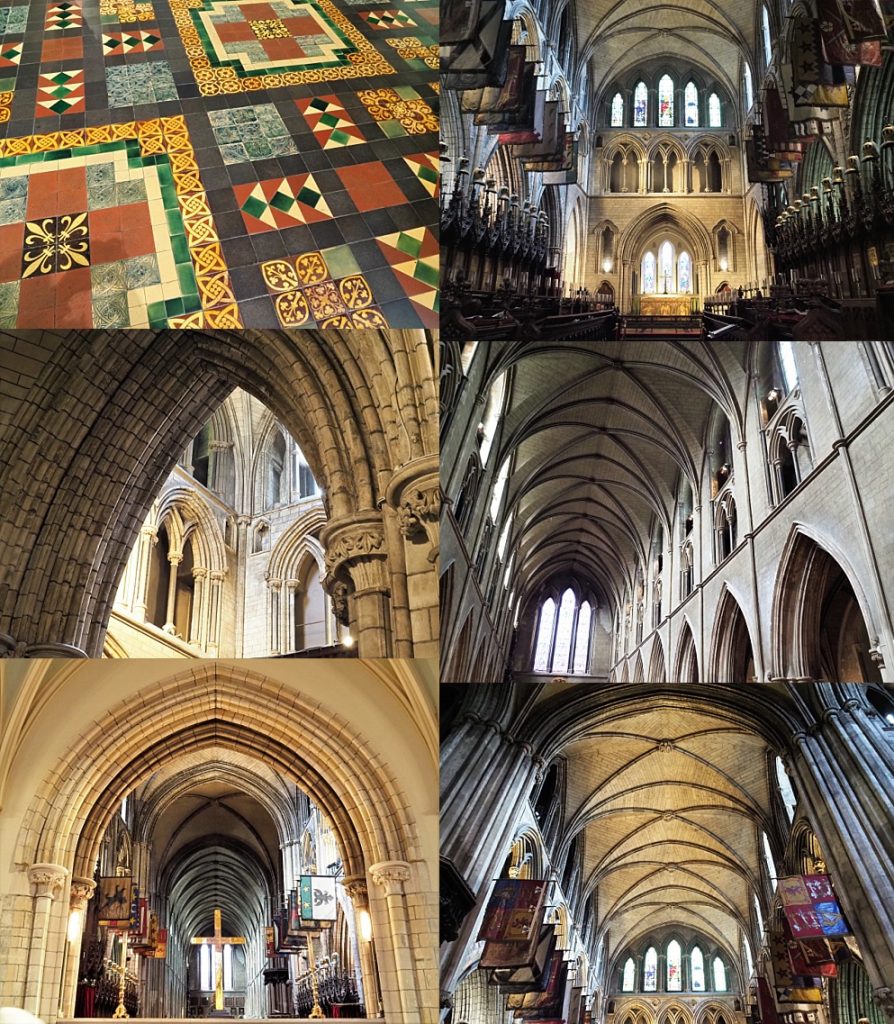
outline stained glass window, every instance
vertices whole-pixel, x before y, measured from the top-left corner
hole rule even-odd
[[[654,294],[656,290],[656,262],[655,255],[651,252],[647,252],[643,260],[643,265],[642,274],[643,282],[642,289],[644,294]]]
[[[691,969],[691,989],[695,992],[705,992],[705,983],[704,960],[703,955],[699,947],[695,946],[692,950],[690,959]]]
[[[619,91],[613,98],[611,106],[611,127],[622,127],[624,123],[623,119],[624,109],[623,97]]]
[[[667,991],[682,991],[682,979],[681,946],[675,939],[668,944],[667,951]]]
[[[658,87],[658,107],[659,113],[658,122],[659,126],[672,127],[674,124],[674,86],[673,81],[669,75],[665,75],[659,80]]]
[[[549,657],[556,611],[555,601],[549,597],[544,603],[541,610],[534,664],[534,671],[541,672],[548,671],[549,663]]]
[[[635,962],[632,957],[626,961],[623,972],[622,985],[622,991],[627,992],[633,992],[635,984]]]
[[[714,990],[718,992],[727,992],[726,970],[722,961],[719,957],[715,957],[713,963]]]
[[[657,991],[657,980],[658,958],[656,947],[651,947],[647,950],[644,959],[643,992]]]
[[[719,97],[716,93],[712,93],[709,98],[708,103],[709,127],[721,127],[722,123],[721,116],[721,105]]]
[[[645,83],[641,81],[637,85],[634,94],[634,117],[633,124],[637,127],[644,127],[647,123],[648,92]]]
[[[764,5],[761,10],[762,22],[762,33],[765,62],[768,67],[772,58],[772,42],[769,18],[767,7]]]
[[[572,634],[575,614],[576,602],[573,591],[569,588],[564,593],[561,600],[556,633],[555,651],[552,664],[552,672],[563,672],[568,670]]]
[[[669,241],[665,241],[659,249],[659,293],[664,294],[668,294],[674,292],[674,252],[673,247]]]
[[[692,288],[691,259],[688,253],[684,251],[679,257],[678,290],[681,293],[692,293]]]
[[[749,112],[753,104],[753,93],[752,76],[750,66],[746,61],[744,66],[743,79],[745,112]]]
[[[579,613],[574,658],[573,670],[575,674],[586,674],[589,670],[589,647],[592,612],[589,602],[584,602]]]
[[[686,127],[698,127],[699,123],[698,98],[698,93],[697,88],[694,82],[690,82],[685,86],[684,97],[684,123]]]

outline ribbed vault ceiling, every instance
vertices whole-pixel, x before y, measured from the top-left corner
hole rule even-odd
[[[514,568],[516,588],[529,597],[555,576],[571,576],[618,604],[648,556],[655,522],[664,523],[666,537],[670,535],[681,477],[689,480],[696,494],[704,469],[705,439],[715,411],[721,408],[731,421],[734,442],[745,394],[744,346],[733,343],[677,342],[593,342],[560,345],[531,342],[508,352],[504,366],[512,366],[512,386],[498,459],[517,452],[503,508],[517,511],[511,537],[520,541]]]
[[[768,829],[770,797],[766,740],[726,715],[660,705],[614,717],[571,742],[562,752],[567,761],[566,820],[565,842],[581,835],[585,883],[594,894],[599,927],[608,937],[609,956],[614,957],[645,933],[673,925],[692,927],[727,949],[732,963],[740,963],[740,928],[747,929],[753,893],[757,888],[762,829]]]
[[[650,3],[639,0],[592,0],[574,5],[579,43],[582,51],[589,59],[592,79],[596,92],[627,71],[659,58],[666,60],[671,68],[675,62],[695,63],[710,71],[726,84],[731,94],[738,97],[741,89],[740,71],[743,54],[754,52],[758,20],[757,5],[753,0],[736,4],[714,0],[697,0]]]

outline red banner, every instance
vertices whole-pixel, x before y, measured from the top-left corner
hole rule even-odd
[[[538,935],[543,914],[547,881],[540,880],[501,879],[496,882],[486,910],[478,938],[493,942],[518,942],[527,944],[532,937]]]

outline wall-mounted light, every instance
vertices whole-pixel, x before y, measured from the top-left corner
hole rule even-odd
[[[366,942],[370,942],[372,938],[372,933],[371,920],[368,910],[362,909],[359,914],[359,930],[362,941]]]
[[[67,938],[70,943],[76,942],[81,935],[82,927],[82,911],[78,909],[74,909],[70,913],[67,932]]]
[[[603,270],[605,273],[609,273],[612,271],[613,263],[610,258],[606,258],[603,262]]]
[[[341,637],[341,642],[343,646],[348,648],[353,647],[354,643],[354,639],[349,631]]]

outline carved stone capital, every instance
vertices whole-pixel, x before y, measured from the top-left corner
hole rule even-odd
[[[75,876],[72,880],[70,891],[70,911],[83,910],[93,895],[96,887],[95,880],[88,878]]]
[[[216,583],[221,583],[225,578],[226,574],[225,570],[211,570],[209,574],[211,582]]]
[[[369,873],[375,884],[384,889],[387,896],[403,893],[403,884],[410,879],[411,867],[407,862],[399,861],[385,861],[370,866]]]
[[[28,868],[28,878],[32,888],[32,895],[36,897],[47,897],[56,899],[69,873],[65,867],[60,865],[47,863],[37,863]]]
[[[374,590],[387,590],[387,549],[383,524],[379,514],[367,512],[328,524],[321,533],[321,540],[324,546],[327,587],[332,594],[336,581],[346,583],[353,591]]]
[[[368,884],[366,878],[361,875],[346,876],[341,882],[347,894],[358,909],[368,907]]]
[[[201,567],[194,567],[192,571],[193,578],[198,580],[207,578],[208,573],[208,569]]]
[[[400,469],[392,479],[386,491],[386,503],[396,511],[401,532],[408,540],[423,541],[427,539],[430,545],[429,560],[433,562],[437,559],[439,540],[439,522],[443,496],[441,491],[438,459],[432,455],[415,460]]]

